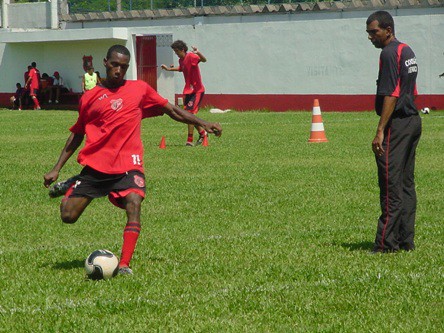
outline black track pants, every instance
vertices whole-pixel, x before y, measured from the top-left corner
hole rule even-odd
[[[418,115],[402,118],[392,118],[389,123],[386,129],[383,145],[385,152],[383,156],[376,158],[380,191],[381,216],[379,217],[375,242],[374,251],[396,251],[400,249],[410,250],[414,250],[414,235],[416,208],[417,201],[414,178],[415,158],[415,153],[421,134],[421,119]]]

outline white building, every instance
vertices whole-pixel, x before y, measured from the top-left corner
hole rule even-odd
[[[444,78],[437,77],[444,72],[444,0],[355,0],[327,2],[253,6],[208,7],[187,9],[69,14],[66,3],[58,1],[18,4],[3,0],[0,40],[0,105],[7,105],[16,82],[23,82],[23,74],[30,63],[35,60],[41,72],[51,73],[58,70],[75,93],[80,91],[84,57],[91,56],[94,67],[104,75],[103,59],[109,46],[119,43],[127,46],[133,55],[132,64],[127,73],[127,79],[143,79],[155,86],[159,93],[172,101],[177,100],[183,89],[183,76],[179,73],[167,72],[160,70],[160,64],[177,64],[177,58],[169,47],[173,40],[182,39],[190,46],[195,44],[209,60],[200,66],[206,90],[204,104],[224,109],[229,108],[241,110],[266,109],[277,111],[294,110],[311,110],[313,98],[319,98],[323,111],[335,110],[339,111],[372,110],[377,77],[379,53],[367,39],[365,24],[367,17],[376,10],[388,10],[394,17],[397,38],[411,46],[416,54],[419,66],[418,87],[419,94],[418,105],[444,109]]]

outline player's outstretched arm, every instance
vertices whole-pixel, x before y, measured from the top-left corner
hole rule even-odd
[[[49,187],[51,183],[57,180],[60,171],[64,165],[72,155],[77,149],[83,141],[84,135],[72,133],[67,140],[65,145],[60,155],[58,160],[53,169],[44,175],[44,186]]]
[[[169,67],[164,64],[162,64],[161,67],[163,70],[170,71],[179,71],[179,67],[175,67],[173,64],[169,66]]]
[[[215,122],[208,122],[202,119],[195,116],[195,115],[188,112],[170,103],[166,103],[168,104],[164,108],[164,112],[173,119],[179,122],[196,125],[203,127],[208,133],[212,133],[219,137],[221,136],[222,132],[222,128],[220,124]]]
[[[194,53],[199,56],[201,62],[206,62],[207,60],[205,56],[196,48],[198,47],[192,46],[193,52]]]

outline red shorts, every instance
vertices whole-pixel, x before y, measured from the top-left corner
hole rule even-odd
[[[198,93],[186,94],[185,96],[184,105],[184,109],[189,112],[193,114],[197,114],[199,109],[199,105],[200,105],[205,93],[203,91],[202,93]]]
[[[34,88],[30,88],[30,96],[37,96],[39,92],[39,89]]]

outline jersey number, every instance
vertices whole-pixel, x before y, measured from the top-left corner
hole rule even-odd
[[[133,154],[132,156],[134,166],[135,165],[141,165],[141,160],[139,155]]]

